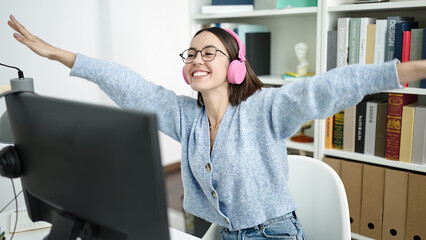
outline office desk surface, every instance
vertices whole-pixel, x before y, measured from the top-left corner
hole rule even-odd
[[[50,232],[50,228],[46,229],[43,229],[24,232],[18,233],[15,234],[13,239],[16,240],[41,240]],[[170,236],[170,240],[199,240],[201,239],[188,234],[172,228],[169,228]],[[7,211],[9,212],[1,213],[0,216],[0,223],[1,231],[7,232],[6,233],[6,240],[9,240],[11,235],[9,234],[10,214],[14,211]]]

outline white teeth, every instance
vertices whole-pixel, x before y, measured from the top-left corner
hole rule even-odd
[[[195,76],[205,76],[209,73],[205,72],[196,72],[192,75]]]

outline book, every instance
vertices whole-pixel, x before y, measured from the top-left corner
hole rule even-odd
[[[419,28],[415,29],[411,29],[411,36],[410,51],[410,55],[409,57],[410,61],[413,61],[422,59],[423,38],[424,30],[425,29]],[[416,81],[418,82],[409,83],[408,85],[409,87],[418,88],[420,87],[420,81]]]
[[[403,40],[402,53],[401,62],[406,62],[410,61],[409,56],[410,58],[410,53],[411,35],[411,31],[404,31],[403,34]],[[408,83],[406,83],[402,86],[407,87],[408,87]]]
[[[349,24],[350,18],[346,17],[347,18],[338,18],[337,27],[337,44],[336,63],[336,67],[338,67],[343,66],[348,64],[348,59],[349,39]]]
[[[333,130],[333,148],[336,149],[343,150],[343,131],[344,117],[344,113],[342,110],[334,115]]]
[[[366,113],[364,139],[365,139],[364,144],[364,154],[371,155],[375,155],[375,147],[376,135],[377,115],[378,101],[368,101],[366,105]]]
[[[402,57],[403,39],[403,34],[405,31],[409,31],[413,28],[415,28],[418,26],[418,22],[401,22],[395,24],[395,35],[394,54],[394,58],[396,58],[401,61],[402,61]]]
[[[271,64],[270,66],[271,56],[271,32],[262,32],[260,33],[246,33],[246,58],[256,75],[270,75],[270,70]]]
[[[416,106],[419,103],[415,103],[409,104],[403,107],[402,117],[401,130],[401,137],[400,150],[399,161],[404,162],[411,163],[412,146],[413,142],[414,119]]]
[[[376,24],[368,24],[367,27],[366,47],[365,50],[365,64],[374,64],[375,43],[376,31]],[[361,55],[360,58],[361,59]],[[360,61],[361,64],[361,60]]]
[[[387,21],[386,19],[379,19],[377,20],[376,21],[376,34],[375,39],[374,58],[374,62],[375,64],[379,64],[384,63],[385,55],[385,49]]]
[[[333,147],[333,121],[334,119],[332,115],[325,120],[325,136],[324,147],[327,149],[332,149]]]
[[[417,107],[416,105],[414,120],[413,132],[412,157],[411,162],[417,164],[426,164],[426,156],[425,152],[426,138],[426,105],[418,105]]]
[[[348,63],[351,64],[355,64],[359,63],[359,59],[360,41],[360,30],[361,18],[350,18],[349,23],[349,50]]]
[[[386,101],[384,102],[379,102],[377,106],[377,114],[376,131],[375,148],[374,155],[380,157],[385,158],[386,128],[387,112],[388,106],[388,102]]]
[[[370,24],[374,24],[376,20],[375,18],[364,17],[360,19],[359,34],[359,55],[358,59],[359,59],[358,63],[363,64],[367,63],[366,62],[367,49],[367,45],[368,25]],[[374,48],[373,51],[374,53]]]
[[[343,135],[343,150],[349,152],[355,152],[355,142],[356,122],[356,105],[351,107],[344,109],[344,114]]]
[[[387,19],[386,37],[385,40],[385,57],[384,61],[390,61],[394,59],[395,35],[395,26],[397,23],[404,22],[412,22],[414,21],[414,17],[393,16],[388,16]]]
[[[327,63],[326,70],[328,71],[334,68],[336,68],[337,46],[337,30],[331,30],[327,32]]]
[[[211,3],[211,5],[254,5],[254,0],[212,0]]]
[[[422,59],[426,59],[426,31],[423,31],[423,36],[422,53]],[[420,81],[420,88],[426,88],[426,79],[424,79]]]
[[[254,6],[252,5],[204,5],[206,6],[202,6],[201,10],[202,14],[219,14],[230,13],[243,12],[247,12],[254,11]]]
[[[356,120],[355,141],[355,152],[360,153],[364,153],[365,137],[365,133],[367,102],[370,100],[372,100],[372,96],[366,96],[361,102],[356,105]]]
[[[388,101],[387,121],[386,128],[386,134],[385,157],[387,159],[399,161],[400,138],[401,130],[402,110],[403,106],[404,106],[417,101],[417,95],[410,94],[390,93],[389,92]]]

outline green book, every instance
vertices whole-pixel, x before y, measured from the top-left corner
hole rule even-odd
[[[360,39],[360,28],[361,18],[351,18],[349,24],[349,54],[348,58],[349,64],[357,64],[359,63],[359,59]]]
[[[340,111],[334,115],[333,134],[333,148],[336,149],[343,150],[343,137],[344,117],[344,111]]]

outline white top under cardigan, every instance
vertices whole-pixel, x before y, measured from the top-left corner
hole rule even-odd
[[[97,84],[120,106],[124,108],[156,112],[158,119],[159,130],[181,143],[182,147],[181,169],[184,188],[184,209],[189,212],[206,220],[233,230],[243,229],[257,225],[269,219],[283,215],[296,209],[296,205],[287,187],[288,167],[285,139],[293,135],[307,120],[326,118],[345,108],[355,105],[363,99],[364,95],[401,87],[398,81],[396,68],[397,60],[380,65],[353,65],[342,67],[308,79],[276,88],[263,88],[235,107],[229,105],[220,124],[211,154],[210,150],[209,123],[205,108],[197,106],[196,99],[186,96],[177,96],[174,92],[145,80],[138,74],[120,65],[87,57],[78,53],[70,75],[85,78]],[[178,77],[172,81],[184,81]],[[206,167],[207,163],[211,165],[211,171]]]

